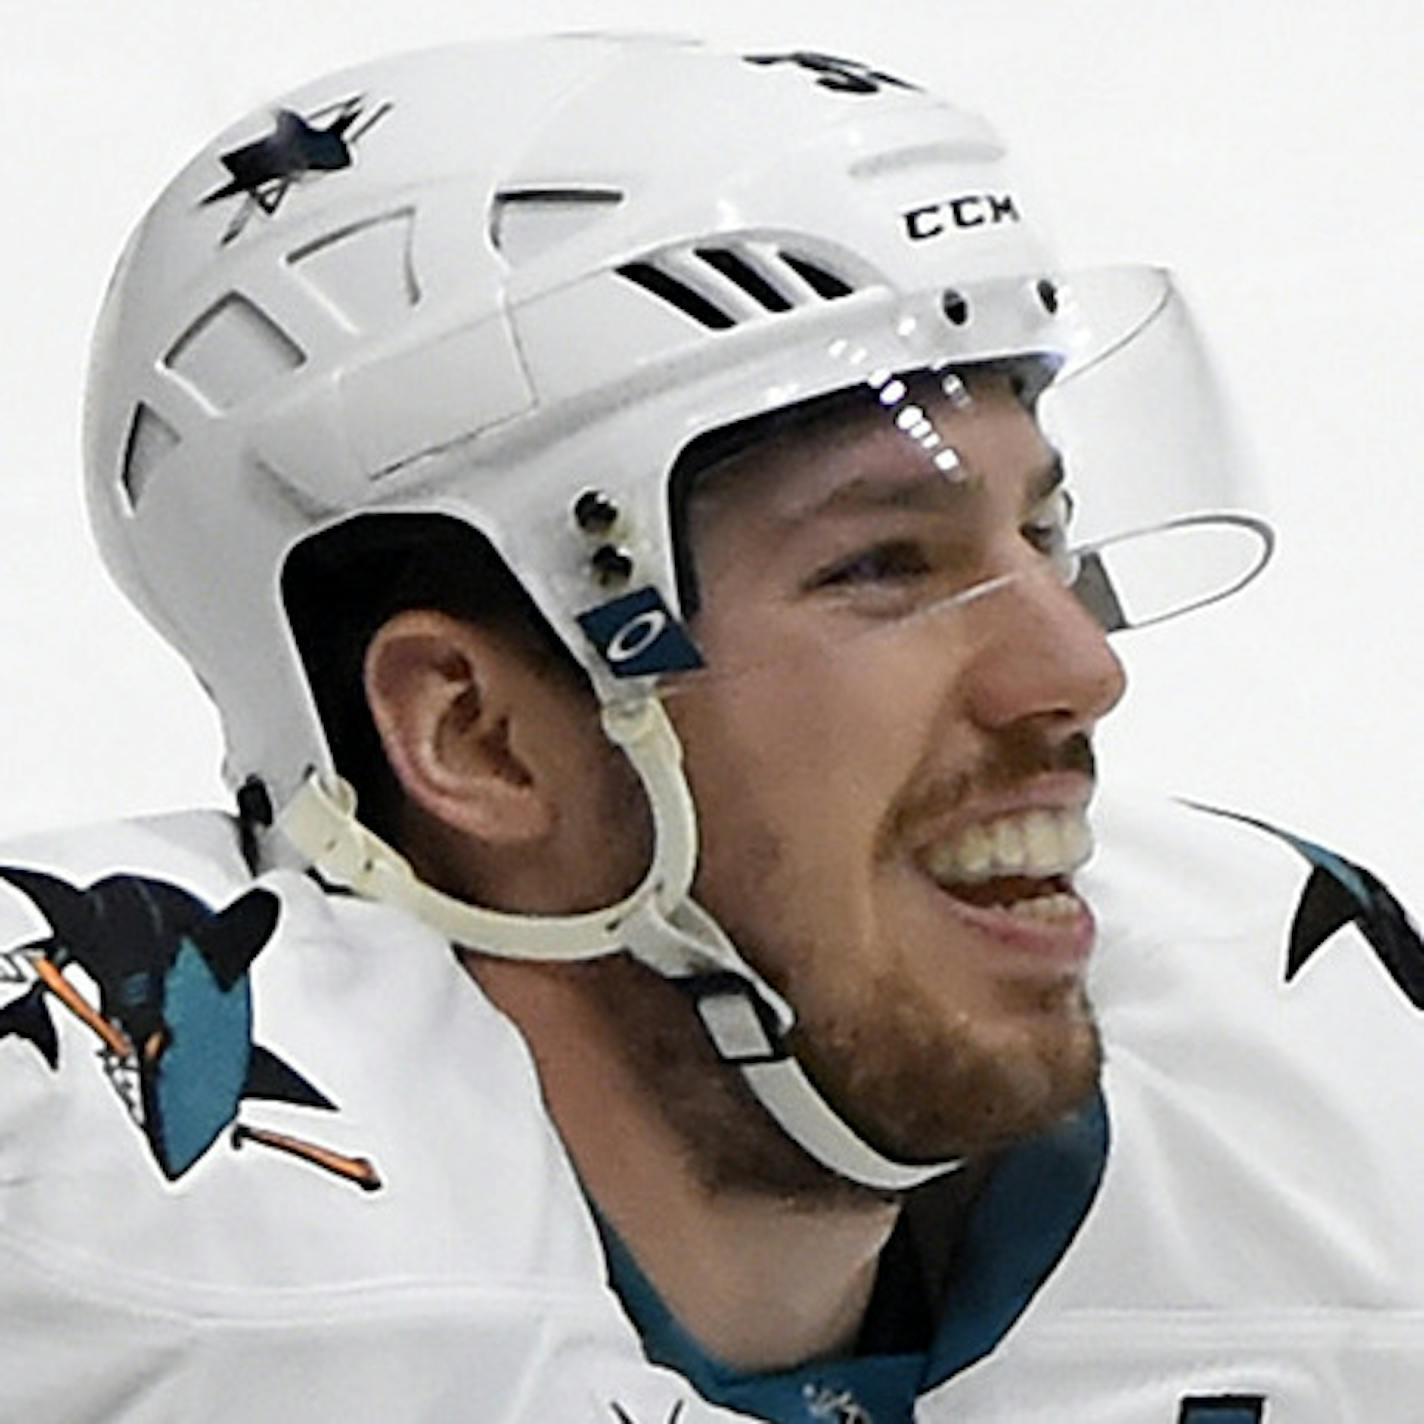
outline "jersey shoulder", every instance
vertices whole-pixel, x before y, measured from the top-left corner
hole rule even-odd
[[[32,838],[0,848],[0,1301],[10,1347],[0,1381],[0,1417],[109,1418],[123,1400],[127,1419],[453,1418],[477,1398],[485,1418],[610,1418],[610,1400],[640,1418],[707,1417],[679,1379],[651,1370],[606,1283],[596,1229],[541,1101],[531,1059],[516,1031],[482,996],[444,941],[401,911],[333,894],[294,872],[249,873],[233,821],[217,813],[193,813]]]
[[[1105,1048],[1104,1088],[1113,1139],[1101,1188],[1074,1244],[996,1353],[922,1402],[923,1419],[971,1418],[1027,1424],[1068,1416],[1109,1424],[1270,1420],[1280,1424],[1323,1424],[1341,1418],[1402,1419],[1400,1401],[1424,1390],[1424,1223],[1412,1196],[1424,1168],[1415,1082],[1424,1060],[1424,1027],[1413,991],[1424,954],[1410,914],[1380,878],[1340,850],[1258,818],[1150,798],[1109,798],[1097,820],[1101,852],[1079,882],[1099,918],[1101,937],[1089,985]]]
[[[1424,944],[1411,910],[1379,875],[1338,847],[1247,812],[1193,802],[1117,797],[1109,800],[1096,820],[1100,851],[1080,883],[1099,920],[1101,942],[1091,980],[1095,999],[1108,1015],[1124,1011],[1130,1004],[1167,1003],[1180,986],[1222,1000],[1238,996],[1259,1020],[1279,1013],[1289,1033],[1298,1034],[1316,1005],[1352,1010],[1337,1027],[1354,1028],[1375,1016],[1401,1029],[1424,1007]]]

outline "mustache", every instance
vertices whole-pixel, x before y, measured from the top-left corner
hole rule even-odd
[[[1089,735],[1077,732],[1062,740],[1051,739],[1035,728],[1021,727],[1005,732],[976,764],[951,776],[942,776],[918,787],[892,816],[892,835],[909,825],[956,811],[976,796],[1009,793],[1038,776],[1057,773],[1076,773],[1096,782],[1097,762]]]

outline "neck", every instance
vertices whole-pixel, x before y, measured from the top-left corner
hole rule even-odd
[[[472,957],[470,969],[486,992],[523,1032],[535,1059],[549,1112],[590,1195],[681,1325],[703,1349],[734,1368],[756,1372],[782,1369],[848,1350],[857,1336],[874,1284],[878,1256],[896,1222],[898,1205],[827,1175],[779,1133],[729,1070],[715,1061],[689,1008],[673,989],[631,963],[553,967]]]

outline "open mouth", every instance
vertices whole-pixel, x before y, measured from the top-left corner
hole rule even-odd
[[[1030,810],[970,824],[930,846],[920,859],[923,867],[961,919],[1007,946],[1060,960],[1079,961],[1090,952],[1095,932],[1091,911],[1073,888],[1073,874],[1091,857],[1093,845],[1084,807]]]
[[[999,910],[1032,921],[1050,923],[1074,920],[1082,914],[1082,901],[1073,891],[1071,881],[1066,874],[1046,877],[1007,876],[974,883],[946,885],[937,881],[943,891],[968,906],[986,910]]]

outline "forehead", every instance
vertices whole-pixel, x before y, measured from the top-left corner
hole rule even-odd
[[[798,527],[821,518],[881,508],[934,508],[957,506],[1002,492],[1016,503],[1057,477],[1056,458],[1009,374],[996,372],[945,381],[927,378],[889,392],[899,398],[884,403],[869,391],[841,400],[714,465],[697,477],[691,498],[703,516],[726,510],[776,526]]]

